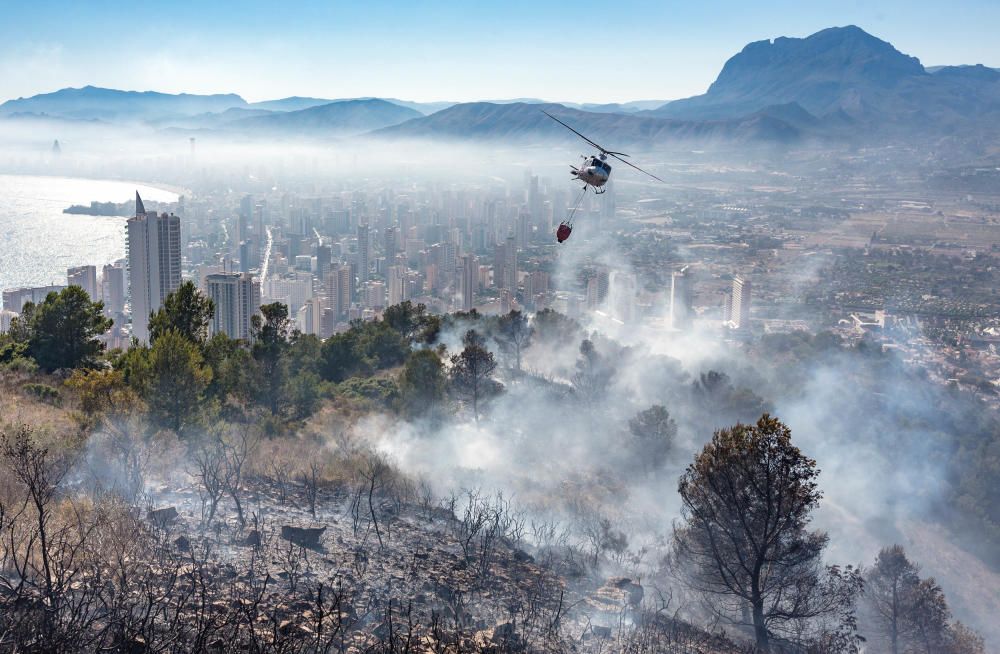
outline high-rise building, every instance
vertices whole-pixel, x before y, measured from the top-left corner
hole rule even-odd
[[[262,201],[254,205],[253,222],[254,236],[258,243],[263,242],[265,231],[265,226],[267,219],[267,206],[265,201]]]
[[[393,306],[399,304],[409,298],[407,272],[405,268],[401,266],[391,266],[388,270],[387,280],[388,292],[388,299],[387,306]]]
[[[497,243],[494,250],[494,285],[499,289],[507,289],[515,291],[517,286],[517,248],[515,238],[512,234],[502,243]]]
[[[316,248],[316,252],[315,256],[316,260],[316,271],[317,277],[321,280],[325,279],[330,269],[332,258],[332,248],[328,245],[318,245]]]
[[[97,285],[97,271],[96,266],[90,265],[72,267],[67,269],[67,286],[75,285],[79,286],[88,294],[92,301],[96,301],[100,300],[100,296]]]
[[[251,340],[251,317],[259,311],[261,303],[261,294],[260,283],[247,273],[212,273],[205,277],[205,293],[214,302],[215,308],[213,317],[209,324],[209,335],[225,334],[232,339]]]
[[[381,281],[370,281],[366,290],[366,307],[377,310],[385,307],[386,303],[386,284]]]
[[[730,322],[733,329],[741,330],[745,330],[749,329],[750,319],[750,308],[751,302],[752,284],[750,280],[740,275],[733,277],[730,317]]]
[[[254,203],[252,196],[246,195],[241,198],[239,208],[234,227],[234,232],[231,243],[236,249],[241,242],[248,239],[253,216]]]
[[[101,298],[104,303],[104,311],[106,316],[112,316],[124,314],[126,292],[124,270],[123,266],[107,264],[103,267],[101,282]]]
[[[383,251],[384,255],[389,259],[393,258],[398,251],[397,230],[393,225],[385,228],[384,232]]]
[[[510,313],[513,307],[513,300],[511,291],[507,289],[502,289],[499,294],[499,311],[500,315],[506,315]]]
[[[327,301],[326,306],[332,310],[335,320],[339,321],[343,312],[341,300],[340,272],[339,267],[330,271],[326,276],[324,280],[324,295]]]
[[[681,270],[672,273],[669,297],[669,325],[675,329],[684,329],[689,325],[693,315],[693,305],[691,281],[688,266],[684,266]]]
[[[314,297],[306,301],[300,308],[296,315],[296,321],[297,327],[302,333],[310,335],[323,336],[323,320],[324,308],[322,298]]]
[[[10,330],[14,318],[18,317],[19,313],[5,309],[0,309],[0,334],[4,334]]]
[[[507,239],[505,250],[505,255],[506,259],[504,268],[505,282],[504,288],[511,290],[512,292],[516,292],[518,281],[518,262],[516,241],[514,236],[510,235]]]
[[[498,242],[494,244],[493,261],[493,286],[498,289],[504,289],[506,277],[504,272],[506,263],[506,246],[505,242]]]
[[[542,216],[542,207],[543,199],[539,189],[539,180],[537,175],[532,175],[529,182],[528,197],[528,210],[532,218],[536,221]]]
[[[588,281],[587,292],[587,308],[590,310],[596,310],[602,308],[608,295],[609,285],[609,271],[606,269],[600,269],[595,276]]]
[[[543,271],[534,271],[526,275],[525,282],[525,294],[532,297],[540,293],[546,293],[549,289],[549,274]]]
[[[4,309],[20,313],[25,303],[30,302],[36,305],[44,301],[47,295],[52,292],[59,293],[67,287],[60,285],[51,285],[53,286],[33,287],[26,287],[6,289],[2,292],[2,304]]]
[[[265,298],[270,302],[281,302],[287,306],[290,316],[295,315],[300,307],[313,296],[313,277],[311,273],[301,272],[293,272],[282,276],[270,275],[264,284],[262,291]]]
[[[425,292],[432,294],[440,290],[442,281],[438,271],[439,269],[437,265],[433,263],[425,267]]]
[[[474,255],[469,254],[461,256],[461,269],[460,290],[462,298],[462,311],[470,311],[474,306],[476,290],[478,289],[479,264],[477,259]]]
[[[516,222],[516,242],[517,246],[523,249],[529,247],[533,224],[532,219],[532,214],[526,212],[522,210],[518,215]]]
[[[345,264],[330,270],[325,280],[325,293],[328,308],[332,309],[335,321],[341,321],[348,311],[351,305],[352,289],[354,280],[351,266]]]
[[[132,318],[132,334],[141,344],[148,341],[148,321],[151,313],[158,310],[169,293],[177,289],[181,283],[181,246],[180,219],[176,215],[158,214],[154,211],[146,212],[138,193],[136,193],[136,215],[127,222],[129,289]]]
[[[608,305],[612,316],[626,324],[634,322],[637,317],[636,297],[637,293],[637,280],[634,274],[618,271],[612,271],[609,278]]]
[[[370,232],[368,224],[360,224],[357,230],[358,260],[358,273],[359,283],[363,284],[364,282],[368,281],[370,272],[370,247],[369,238]]]

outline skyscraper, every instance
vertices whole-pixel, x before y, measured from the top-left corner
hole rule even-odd
[[[602,309],[608,296],[610,275],[608,270],[603,268],[597,271],[597,274],[588,281],[587,290],[587,309],[592,310]]]
[[[330,269],[332,258],[332,248],[328,245],[318,245],[316,248],[316,273],[319,279],[324,280]]]
[[[239,211],[235,223],[235,232],[233,242],[237,247],[241,241],[247,240],[253,215],[254,204],[252,196],[246,195],[241,198]]]
[[[262,201],[254,205],[253,222],[254,238],[258,243],[262,243],[264,239],[267,208],[266,201]]]
[[[511,291],[507,289],[502,289],[499,294],[499,311],[500,315],[506,315],[510,313],[513,307],[513,300]]]
[[[634,322],[637,316],[636,296],[637,292],[637,280],[634,274],[618,271],[612,271],[609,276],[608,305],[612,316],[626,324]]]
[[[358,260],[358,279],[361,284],[369,280],[370,269],[370,247],[369,238],[370,232],[368,224],[360,224],[357,230]]]
[[[325,294],[327,301],[326,306],[332,310],[335,321],[340,322],[351,306],[351,299],[353,283],[353,276],[350,265],[345,264],[332,269],[327,275],[325,281]]]
[[[261,302],[260,283],[247,273],[212,273],[205,277],[205,290],[208,297],[213,300],[215,307],[214,315],[209,324],[209,335],[224,333],[231,338],[250,341],[251,335],[251,317],[258,312]]]
[[[730,322],[733,329],[741,330],[745,330],[749,329],[749,322],[752,288],[752,284],[750,280],[740,275],[733,277],[730,318]]]
[[[154,211],[146,212],[138,193],[136,193],[136,215],[127,222],[129,289],[132,317],[132,335],[142,343],[148,342],[148,323],[150,314],[160,308],[167,295],[177,289],[181,282],[181,247],[180,220],[176,215],[158,214]]]
[[[97,285],[97,275],[96,266],[89,265],[67,268],[67,285],[76,285],[81,287],[88,294],[92,301],[98,301],[101,297]]]
[[[462,311],[470,311],[474,306],[475,295],[478,285],[479,264],[475,256],[469,254],[461,256],[461,278],[460,289],[462,297]]]
[[[516,292],[518,281],[518,269],[517,246],[514,235],[510,235],[507,239],[505,250],[506,261],[504,269],[505,279],[505,287],[513,292],[512,293]]]
[[[531,175],[529,180],[528,197],[528,210],[532,219],[536,224],[542,215],[542,207],[543,199],[539,189],[539,179],[537,175]]]
[[[501,289],[505,288],[506,278],[505,272],[506,262],[506,243],[499,242],[494,245],[493,268],[493,284],[497,289]]]
[[[307,300],[298,311],[296,317],[297,328],[305,334],[314,335],[322,337],[323,333],[323,316],[324,312],[323,299],[316,297]]]
[[[671,276],[671,284],[669,298],[669,316],[670,326],[675,329],[683,329],[688,326],[693,315],[693,306],[691,280],[688,270],[688,266],[684,266],[680,271],[673,272]]]
[[[397,230],[393,225],[385,228],[384,233],[383,252],[387,259],[390,259],[394,257],[398,250],[397,237]]]
[[[108,265],[103,266],[101,284],[101,297],[104,303],[104,311],[106,316],[114,316],[124,313],[125,301],[125,287],[124,268],[119,265]]]
[[[387,306],[394,306],[409,298],[407,272],[405,267],[399,266],[391,266],[388,270],[387,280],[388,290],[388,301]]]
[[[384,282],[380,281],[370,281],[366,290],[366,307],[372,309],[381,309],[385,306],[386,300],[386,286]]]

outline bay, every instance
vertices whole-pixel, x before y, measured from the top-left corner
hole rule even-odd
[[[0,175],[0,289],[66,283],[66,268],[82,265],[96,265],[100,276],[100,266],[126,257],[125,232],[127,218],[117,217],[64,214],[63,210],[74,204],[89,205],[91,201],[122,202],[133,200],[137,190],[145,201],[176,202],[178,193],[133,182],[44,176]]]

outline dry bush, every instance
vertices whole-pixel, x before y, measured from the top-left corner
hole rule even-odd
[[[31,424],[37,433],[47,433],[72,434],[79,436],[83,431],[74,417],[72,408],[76,406],[71,395],[58,406],[44,401],[26,392],[22,386],[27,383],[37,383],[55,386],[60,386],[52,377],[38,374],[28,375],[14,372],[0,367],[0,397],[4,398],[0,406],[0,428],[16,424]]]

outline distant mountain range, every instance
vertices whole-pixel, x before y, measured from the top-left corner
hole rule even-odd
[[[397,124],[424,116],[420,111],[379,99],[336,101],[295,111],[277,112],[243,118],[226,124],[227,129],[253,134],[263,133],[308,136],[318,134],[324,134],[333,136],[357,134]]]
[[[586,133],[589,137],[607,147],[684,140],[707,141],[753,141],[792,142],[800,137],[799,129],[783,121],[763,114],[722,121],[689,121],[669,120],[635,114],[596,113],[574,109],[558,104],[534,104],[524,103],[500,104],[483,102],[459,104],[436,113],[375,131],[371,135],[382,138],[426,138],[442,140],[499,140],[522,143],[563,141],[587,147],[563,127],[543,114],[545,110]]]
[[[923,67],[920,62],[856,26],[828,28],[805,38],[780,38],[752,43],[727,61],[715,82],[701,95],[671,102],[652,100],[605,104],[548,103],[532,98],[465,103],[440,102],[420,103],[388,98],[327,99],[298,96],[249,104],[236,94],[202,95],[123,91],[89,86],[11,100],[0,105],[0,117],[147,124],[160,129],[197,130],[265,137],[294,135],[312,138],[370,132],[380,138],[502,139],[532,142],[573,137],[539,111],[544,108],[563,117],[596,140],[606,139],[609,144],[660,143],[677,140],[790,143],[803,138],[842,139],[893,138],[899,136],[1000,135],[1000,70],[979,65]]]
[[[293,96],[288,98],[252,103],[250,107],[275,111],[295,111],[337,102],[351,101],[382,100],[400,106],[412,109],[423,115],[427,115],[456,104],[455,102],[415,102],[391,98],[362,97],[358,98],[325,99]]]
[[[247,103],[237,94],[198,95],[188,94],[169,94],[150,91],[141,92],[110,89],[88,86],[81,88],[69,88],[25,98],[9,100],[0,105],[0,115],[32,114],[79,120],[100,120],[110,122],[129,122],[161,119],[171,116],[187,116],[205,113],[221,112],[234,107],[246,107]]]

